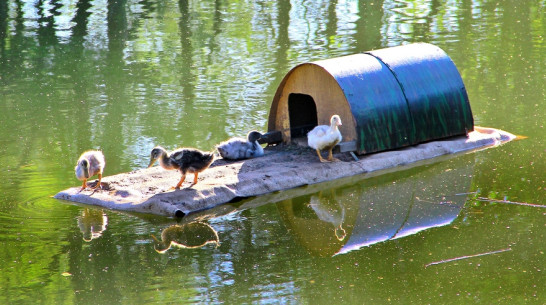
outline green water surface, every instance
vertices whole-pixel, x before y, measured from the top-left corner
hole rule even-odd
[[[546,160],[545,128],[546,118],[546,2],[542,0],[356,1],[107,0],[1,0],[0,9],[0,304],[173,304],[196,303],[231,304],[546,304]],[[158,144],[170,149],[186,145],[206,150],[232,136],[240,136],[252,129],[265,131],[271,100],[282,78],[296,64],[415,42],[428,42],[439,46],[453,59],[466,85],[476,125],[499,128],[528,138],[495,148],[434,160],[385,173],[374,173],[245,200],[215,210],[218,216],[201,218],[203,233],[191,233],[193,245],[200,243],[195,236],[218,236],[218,242],[189,248],[172,247],[161,254],[154,238],[181,238],[188,222],[146,215],[134,215],[72,204],[50,198],[59,191],[78,184],[73,171],[78,156],[86,149],[103,149],[107,162],[105,176],[146,167],[151,148]]]

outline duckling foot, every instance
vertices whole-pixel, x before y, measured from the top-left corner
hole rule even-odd
[[[186,175],[184,174],[183,174],[180,180],[176,186],[175,185],[175,189],[180,189],[181,186],[185,179]]]
[[[102,177],[102,174],[99,173],[98,176],[98,180],[93,187],[90,188],[94,190],[101,189],[102,189],[101,181]]]
[[[332,150],[330,150],[328,156],[327,160],[330,162],[337,162],[341,160],[338,159],[333,157]]]
[[[320,162],[324,163],[325,162],[331,162],[329,161],[324,159],[321,154],[320,151],[321,150],[316,149],[317,154],[319,158]]]

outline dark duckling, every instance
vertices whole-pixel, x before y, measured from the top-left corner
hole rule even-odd
[[[148,167],[150,167],[154,164],[156,160],[159,160],[160,165],[167,170],[179,170],[183,176],[175,187],[177,190],[181,186],[185,179],[187,173],[194,173],[194,180],[192,185],[196,184],[198,180],[198,174],[208,168],[214,159],[214,155],[209,152],[204,152],[194,148],[180,148],[169,153],[163,148],[157,145],[151,152],[151,158]]]

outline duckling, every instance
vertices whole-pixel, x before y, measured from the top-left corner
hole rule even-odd
[[[221,143],[216,147],[220,155],[225,159],[234,160],[238,160],[259,157],[264,155],[264,151],[261,145],[257,141],[261,138],[262,134],[257,131],[252,131],[247,134],[247,139],[236,137],[228,140]]]
[[[319,157],[320,162],[324,162],[339,161],[337,158],[333,158],[332,151],[335,146],[342,140],[342,136],[338,128],[342,123],[339,115],[333,115],[330,120],[330,126],[325,125],[321,125],[317,126],[307,134],[308,140],[308,145],[316,150],[317,154]],[[323,159],[320,152],[322,150],[328,150],[328,156],[327,160]]]
[[[90,150],[83,153],[78,159],[77,164],[75,168],[75,172],[77,179],[83,182],[80,192],[87,188],[87,180],[94,175],[98,175],[98,182],[93,189],[100,188],[101,184],[102,175],[105,165],[105,159],[103,153],[100,151],[94,150]]]
[[[162,167],[167,170],[178,170],[181,172],[182,176],[175,188],[178,189],[184,181],[187,173],[194,173],[194,177],[193,186],[198,182],[198,174],[208,168],[214,159],[214,155],[209,152],[204,152],[194,148],[180,148],[169,153],[165,149],[160,146],[154,147],[151,152],[151,158],[148,167],[151,167],[159,158],[159,162]]]

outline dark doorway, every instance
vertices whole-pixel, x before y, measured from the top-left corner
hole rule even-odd
[[[307,133],[317,125],[317,111],[315,102],[311,96],[304,94],[291,93],[288,98],[288,105],[290,125],[291,135],[292,138],[305,137]]]

